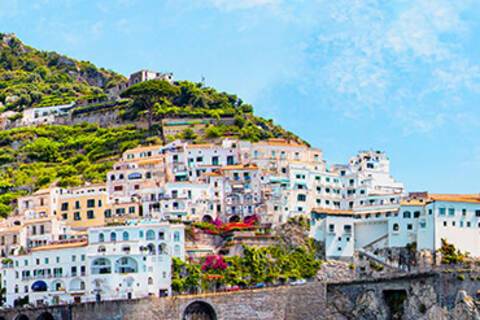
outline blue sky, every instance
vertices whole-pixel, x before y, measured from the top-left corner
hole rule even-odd
[[[41,49],[57,51],[126,74],[142,68],[174,72],[176,78],[198,81],[204,76],[208,85],[237,94],[254,105],[258,114],[272,119],[324,150],[326,161],[343,163],[359,150],[372,148],[386,151],[391,159],[393,175],[412,191],[427,190],[434,192],[480,193],[480,13],[480,2],[473,0],[390,0],[150,0],[108,0],[104,1],[70,0],[0,0],[0,31],[15,32],[26,43]]]

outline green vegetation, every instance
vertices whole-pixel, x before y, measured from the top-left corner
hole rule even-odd
[[[201,137],[196,136],[192,129],[187,129],[177,137],[171,137],[198,141],[226,136],[231,136],[252,141],[258,141],[273,138],[281,138],[290,139],[302,142],[300,138],[278,126],[274,124],[272,120],[266,120],[253,115],[253,107],[245,103],[235,95],[217,91],[213,88],[205,87],[200,83],[185,81],[170,83],[164,80],[150,80],[132,86],[122,93],[123,97],[133,99],[133,103],[125,110],[124,116],[126,120],[135,120],[145,117],[151,129],[154,121],[158,121],[164,118],[209,118],[217,120],[217,124],[209,126],[205,131],[205,135]],[[222,121],[222,119],[230,119],[230,121]]]
[[[442,264],[459,264],[464,263],[467,257],[468,257],[468,253],[463,253],[456,249],[454,245],[449,243],[444,239],[441,239],[441,247],[439,250],[440,254],[441,252],[442,260]]]
[[[107,70],[95,67],[92,63],[84,61],[77,61],[57,53],[40,51],[25,45],[17,38],[12,35],[0,33],[0,102],[5,105],[5,110],[12,110],[19,111],[25,107],[58,105],[72,102],[80,98],[89,99],[104,96],[104,89],[111,87],[126,79],[122,76]]]
[[[85,125],[68,126],[54,125],[22,128],[0,131],[0,215],[5,216],[13,209],[9,206],[18,196],[26,194],[56,182],[58,186],[66,187],[79,185],[85,182],[103,182],[105,178],[105,173],[112,168],[113,162],[118,159],[123,151],[150,140],[146,131],[140,130],[132,126],[127,126],[116,128],[102,128],[96,125],[84,124]]]
[[[279,245],[267,247],[252,247],[244,246],[243,256],[226,257],[214,256],[214,263],[211,262],[212,256],[197,261],[183,262],[178,259],[174,259],[173,264],[172,287],[177,293],[194,292],[217,289],[226,286],[253,286],[258,283],[268,283],[272,284],[283,283],[289,280],[314,278],[321,264],[315,257],[315,249],[312,241],[308,245],[290,248]]]
[[[78,106],[72,111],[73,116],[86,113],[103,113],[115,109],[125,121],[134,125],[115,128],[102,128],[94,124],[77,125],[73,126],[49,125],[11,129],[0,132],[0,216],[6,216],[12,209],[12,204],[19,197],[55,183],[59,186],[65,187],[104,181],[106,173],[123,151],[143,143],[160,143],[160,120],[166,118],[206,118],[215,119],[216,123],[208,126],[203,134],[199,134],[189,127],[176,137],[196,142],[228,136],[254,141],[272,138],[285,138],[302,142],[298,137],[274,124],[272,120],[266,120],[254,115],[252,106],[245,103],[235,95],[217,91],[199,84],[186,81],[171,83],[160,80],[147,81],[132,86],[123,93],[124,99],[117,101],[105,101],[105,90],[127,80],[123,76],[95,66],[89,62],[75,60],[54,52],[40,51],[25,45],[12,34],[0,34],[0,113],[10,110],[19,111],[29,107],[57,105],[77,101],[97,100],[101,103]],[[138,129],[135,124],[147,119],[149,130]],[[21,118],[22,114],[17,112],[10,120]]]

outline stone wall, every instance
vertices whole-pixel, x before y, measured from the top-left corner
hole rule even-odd
[[[325,305],[326,285],[318,282],[296,287],[281,287],[256,290],[247,290],[238,292],[157,298],[123,301],[117,301],[94,303],[87,303],[69,306],[61,306],[43,309],[29,310],[12,310],[4,312],[0,311],[0,316],[7,320],[16,320],[18,315],[22,314],[26,316],[28,320],[34,320],[47,310],[55,320],[168,320],[177,320],[182,319],[184,312],[190,304],[199,301],[206,303],[213,308],[217,320],[277,320],[281,319],[296,320],[307,320],[322,319],[322,315],[326,307]]]

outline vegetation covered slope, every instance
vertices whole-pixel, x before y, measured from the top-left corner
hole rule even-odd
[[[123,151],[143,143],[155,142],[155,138],[148,138],[148,132],[129,126],[113,128],[102,128],[94,124],[83,124],[85,125],[67,126],[56,125],[33,127],[29,127],[0,131],[0,215],[5,216],[11,211],[13,202],[18,196],[30,193],[42,187],[46,187],[55,182],[60,186],[70,186],[79,185],[85,182],[104,182],[106,172],[111,169],[114,161],[118,159]]]
[[[47,106],[64,104],[72,102],[82,97],[95,97],[104,94],[104,90],[126,79],[124,77],[111,71],[95,67],[92,63],[72,59],[54,52],[40,51],[25,45],[13,34],[0,34],[0,102],[4,105],[3,109],[17,111],[29,106]]]
[[[164,118],[209,118],[218,119],[227,118],[234,119],[233,123],[224,123],[220,121],[206,129],[204,135],[197,137],[192,130],[188,130],[175,137],[164,137],[168,140],[178,138],[200,141],[207,139],[213,139],[228,136],[253,141],[257,141],[272,138],[281,138],[290,139],[302,142],[297,136],[279,126],[274,124],[272,120],[266,120],[253,114],[253,106],[245,103],[235,95],[217,91],[213,88],[205,87],[200,83],[194,83],[187,81],[181,81],[172,83],[162,80],[152,80],[133,85],[122,94],[123,97],[131,98],[133,102],[125,109],[124,118],[130,120],[147,119],[150,127],[156,128],[152,125]]]
[[[151,80],[131,86],[123,95],[126,99],[115,102],[106,102],[107,106],[120,110],[121,117],[130,125],[118,127],[101,127],[96,123],[70,126],[60,125],[44,125],[36,127],[24,127],[0,131],[0,215],[6,215],[13,207],[18,196],[29,193],[54,183],[60,186],[73,186],[88,182],[105,181],[105,174],[125,150],[143,144],[160,143],[160,120],[164,118],[196,118],[206,117],[219,119],[229,117],[234,119],[233,123],[213,125],[207,128],[203,136],[198,136],[191,130],[187,130],[176,138],[190,139],[193,143],[228,136],[254,141],[277,137],[301,141],[298,137],[270,121],[254,115],[252,106],[245,103],[235,95],[224,93],[197,83],[182,81],[171,83],[159,80]],[[74,60],[54,52],[43,52],[27,46],[12,34],[0,34],[0,113],[7,110],[20,111],[28,107],[51,106],[104,95],[106,89],[126,79],[121,75],[99,68],[88,62]],[[93,112],[106,105],[89,105],[75,108],[74,112]],[[140,129],[135,124],[146,119],[151,123],[149,130]]]

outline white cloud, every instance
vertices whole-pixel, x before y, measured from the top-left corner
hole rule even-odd
[[[344,0],[328,1],[320,1],[321,7],[317,12],[325,12],[319,19],[317,40],[309,50],[311,60],[308,64],[311,79],[325,94],[333,96],[329,101],[336,107],[343,110],[345,115],[349,117],[372,111],[387,112],[394,118],[399,119],[403,129],[408,133],[412,131],[428,132],[444,125],[449,117],[460,112],[469,114],[472,110],[458,109],[466,94],[480,94],[480,64],[476,61],[471,61],[465,51],[465,46],[470,40],[470,27],[464,16],[470,8],[471,2],[466,0],[451,1],[443,0],[394,1],[386,2],[378,0]]]

